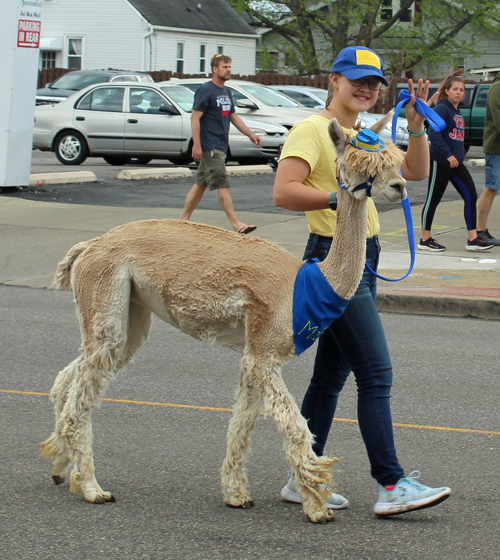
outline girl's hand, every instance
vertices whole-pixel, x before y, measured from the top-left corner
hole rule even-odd
[[[417,98],[424,102],[429,106],[433,104],[438,95],[437,91],[432,97],[428,99],[429,87],[430,81],[426,79],[425,84],[423,79],[419,79],[416,92],[414,88],[413,79],[408,79],[408,89],[411,94],[411,99],[406,106],[406,117],[408,121],[408,127],[414,132],[418,132],[423,130],[423,125],[425,118],[416,111],[415,106],[415,99]]]
[[[450,167],[453,168],[458,167],[459,165],[459,163],[457,159],[453,155],[448,158],[447,158],[450,163]]]

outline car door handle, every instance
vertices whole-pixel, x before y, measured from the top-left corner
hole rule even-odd
[[[129,119],[128,118],[127,123],[138,123],[138,120],[136,119]]]
[[[77,116],[76,119],[78,121],[84,121],[85,119],[85,117],[81,116]]]

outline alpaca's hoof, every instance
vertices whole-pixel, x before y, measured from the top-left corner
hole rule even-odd
[[[253,500],[249,500],[238,504],[234,503],[234,504],[226,502],[226,504],[230,507],[242,509],[249,509],[255,506],[255,502]]]
[[[313,523],[325,524],[330,521],[334,521],[335,519],[334,514],[331,510],[327,510],[327,512],[326,513],[322,512],[317,512],[308,516],[309,520]]]
[[[85,495],[85,500],[90,503],[99,504],[103,504],[107,502],[116,502],[116,498],[112,494],[108,492],[93,492],[89,495]]]
[[[58,485],[62,484],[64,482],[65,478],[64,476],[54,475],[53,474],[52,478],[55,484]]]

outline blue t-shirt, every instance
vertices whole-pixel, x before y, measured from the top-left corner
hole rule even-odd
[[[463,163],[465,156],[464,136],[465,122],[460,110],[455,108],[453,104],[447,99],[441,99],[433,110],[446,122],[446,128],[441,132],[429,128],[430,152],[430,156],[433,161],[449,166],[448,158],[453,155],[459,163]]]
[[[230,91],[226,86],[220,87],[210,81],[200,86],[195,94],[193,110],[201,111],[203,114],[200,120],[200,138],[203,151],[217,149],[228,152],[228,139],[230,124],[230,115],[235,112],[234,105]]]

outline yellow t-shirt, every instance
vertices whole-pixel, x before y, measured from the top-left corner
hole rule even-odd
[[[318,115],[313,115],[291,128],[282,150],[280,161],[289,157],[299,157],[309,164],[312,173],[304,180],[304,184],[311,187],[329,192],[337,191],[336,170],[336,164],[337,154],[327,130],[330,121],[326,118]],[[324,209],[305,212],[311,233],[327,237],[333,237],[336,225],[336,212],[329,209]],[[368,229],[367,236],[372,237],[380,232],[380,227],[377,211],[373,200],[368,198]],[[353,130],[343,129],[348,133],[353,134]]]

